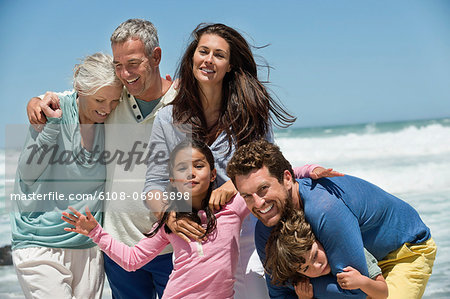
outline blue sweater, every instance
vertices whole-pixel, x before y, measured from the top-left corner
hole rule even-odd
[[[381,260],[390,252],[399,248],[405,243],[417,244],[426,241],[431,237],[429,228],[422,221],[417,211],[405,202],[374,185],[358,178],[346,175],[346,176],[319,180],[303,179],[298,180],[300,197],[305,211],[305,216],[318,240],[322,243],[328,258],[332,275],[311,279],[314,289],[314,297],[319,298],[365,298],[365,294],[359,290],[342,290],[337,284],[335,275],[347,266],[352,266],[364,275],[368,275],[367,265],[364,253],[364,247],[375,256],[376,260]],[[261,261],[265,260],[265,245],[272,228],[265,227],[262,223],[258,222],[255,233],[255,242]],[[271,298],[297,298],[292,288],[271,286],[269,277],[268,285]]]
[[[79,114],[76,100],[77,94],[73,93],[68,95],[60,97],[60,105],[63,113],[61,118],[49,118],[47,123],[42,132],[38,133],[30,126],[27,138],[19,159],[14,190],[14,194],[31,200],[16,200],[12,202],[13,212],[11,211],[12,249],[40,246],[44,247],[78,249],[92,248],[96,244],[87,237],[77,233],[64,231],[64,227],[71,227],[61,219],[61,211],[67,211],[69,205],[83,212],[87,204],[95,217],[100,223],[102,219],[102,203],[97,196],[104,191],[106,172],[105,165],[99,161],[99,157],[104,151],[104,129],[103,124],[96,124],[93,152],[88,151],[81,146],[81,139],[79,123]],[[53,194],[64,195],[64,200],[53,200],[49,197],[45,200],[33,200],[29,196],[34,194],[45,196]],[[85,200],[75,200],[75,196],[87,196]],[[46,147],[55,149],[44,154]],[[69,200],[72,196],[74,200]]]

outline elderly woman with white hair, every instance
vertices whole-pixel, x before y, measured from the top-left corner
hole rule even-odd
[[[15,194],[20,196],[21,200],[14,202],[14,210],[11,214],[13,261],[19,281],[26,298],[101,298],[104,280],[103,260],[102,255],[95,244],[88,237],[64,230],[66,224],[60,217],[62,211],[66,210],[69,205],[84,209],[88,205],[97,221],[101,221],[102,202],[99,197],[103,191],[106,178],[103,123],[110,113],[118,104],[123,87],[115,74],[111,56],[100,53],[96,53],[85,58],[80,64],[75,66],[73,81],[74,91],[58,95],[48,92],[39,103],[48,121],[40,133],[30,127],[19,161],[14,190]]]

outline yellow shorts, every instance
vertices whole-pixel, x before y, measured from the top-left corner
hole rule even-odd
[[[425,290],[426,285],[431,274],[436,254],[437,248],[435,243],[432,238],[422,243],[416,244],[405,243],[402,247],[390,253],[382,260],[378,264],[380,268],[388,286],[389,294],[388,298],[397,299],[421,298]]]

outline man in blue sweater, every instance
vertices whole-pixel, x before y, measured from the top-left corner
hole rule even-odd
[[[259,219],[255,233],[256,246],[261,260],[265,261],[265,244],[273,226],[279,222],[286,208],[303,209],[314,233],[326,251],[332,274],[311,279],[315,298],[366,298],[365,294],[359,290],[342,290],[336,282],[336,274],[342,272],[344,267],[351,266],[364,275],[368,274],[364,251],[364,247],[376,257],[388,285],[390,298],[421,298],[430,275],[436,253],[436,246],[431,237],[429,228],[423,223],[418,214],[410,205],[376,186],[358,178],[350,176],[327,178],[317,180],[305,179],[295,180],[290,163],[285,159],[278,147],[266,141],[258,141],[243,146],[238,149],[229,163],[227,169],[228,175],[233,181],[253,214]],[[267,281],[271,298],[298,298],[292,288],[271,285],[269,275]]]

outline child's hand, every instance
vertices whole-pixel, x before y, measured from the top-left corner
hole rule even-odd
[[[301,281],[294,285],[295,291],[299,299],[312,299],[314,294],[313,293],[313,287],[309,280],[309,278],[305,278],[305,279]]]
[[[98,223],[91,213],[87,205],[85,209],[86,213],[86,216],[82,214],[72,207],[68,207],[73,213],[73,214],[65,212],[61,213],[64,215],[60,218],[70,224],[75,228],[69,227],[64,228],[65,231],[74,232],[82,234],[87,236],[97,225]]]
[[[344,272],[339,273],[336,275],[338,284],[339,284],[342,289],[359,289],[364,282],[364,277],[366,276],[361,275],[359,271],[349,266],[343,269]]]

